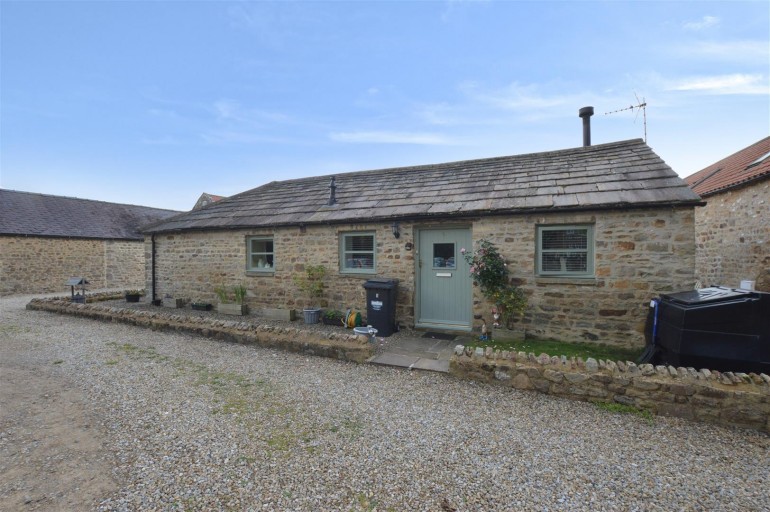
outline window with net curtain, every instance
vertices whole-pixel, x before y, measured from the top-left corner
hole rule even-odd
[[[341,271],[347,273],[376,273],[375,242],[375,237],[374,233],[342,233],[340,241],[340,255]]]
[[[275,266],[275,262],[273,241],[273,237],[249,237],[247,240],[247,270],[258,272],[274,272]]]
[[[594,277],[594,238],[592,225],[575,225],[573,226],[537,226],[537,274],[543,276]]]

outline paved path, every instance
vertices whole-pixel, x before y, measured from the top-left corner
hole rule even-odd
[[[470,335],[462,333],[451,340],[447,340],[433,337],[407,337],[387,346],[386,351],[371,358],[369,363],[382,365],[448,373],[449,369],[449,360],[457,344],[464,344],[470,341]]]

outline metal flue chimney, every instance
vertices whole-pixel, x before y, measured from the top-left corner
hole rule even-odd
[[[594,108],[591,106],[587,106],[579,109],[579,117],[582,118],[583,124],[583,147],[591,146],[591,139],[590,118],[594,113]]]

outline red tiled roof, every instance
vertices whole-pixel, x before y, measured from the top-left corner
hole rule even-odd
[[[685,182],[691,187],[694,192],[703,197],[723,191],[766,176],[770,176],[770,136],[759,141],[685,178]]]

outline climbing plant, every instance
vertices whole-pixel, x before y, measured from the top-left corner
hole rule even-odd
[[[463,247],[460,252],[470,267],[470,272],[475,284],[479,286],[483,295],[494,305],[499,313],[504,325],[510,326],[514,319],[525,311],[527,304],[527,298],[523,291],[517,286],[510,282],[507,262],[500,254],[498,249],[491,241],[482,238],[477,242],[478,248],[474,251],[468,251]]]

